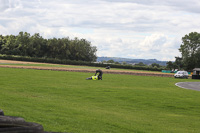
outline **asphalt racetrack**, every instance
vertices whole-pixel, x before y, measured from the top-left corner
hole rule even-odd
[[[176,86],[186,89],[190,89],[198,91],[200,91],[200,82],[179,82],[175,84]]]

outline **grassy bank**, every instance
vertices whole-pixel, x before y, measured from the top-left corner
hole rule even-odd
[[[141,133],[145,132],[164,133],[172,132],[183,133],[193,132],[196,133],[200,132],[200,108],[199,104],[200,98],[200,92],[178,88],[174,84],[177,82],[191,81],[191,79],[181,79],[154,77],[148,77],[125,75],[103,74],[103,81],[94,81],[84,80],[92,74],[90,73],[86,73],[36,70],[22,69],[0,68],[0,73],[1,77],[0,82],[0,106],[4,111],[6,116],[7,115],[23,117],[27,121],[39,123],[43,125],[46,131],[92,133],[99,133],[108,132],[115,133],[130,132]]]

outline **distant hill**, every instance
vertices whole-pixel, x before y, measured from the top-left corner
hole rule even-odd
[[[155,59],[134,59],[126,58],[112,57],[97,57],[97,62],[107,61],[110,60],[114,60],[115,62],[119,62],[120,63],[125,62],[129,64],[137,63],[142,62],[147,65],[151,65],[152,63],[156,63],[162,66],[166,66],[167,61],[159,61]]]

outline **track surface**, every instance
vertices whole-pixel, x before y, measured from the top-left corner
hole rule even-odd
[[[65,71],[82,72],[87,72],[94,73],[95,71],[95,69],[83,68],[78,68],[62,67],[56,67],[50,66],[52,67],[46,66],[31,66],[15,65],[12,64],[48,64],[50,63],[42,63],[28,62],[18,61],[4,60],[0,60],[0,67],[13,68],[29,69],[46,70],[61,71]],[[173,74],[164,73],[152,72],[144,72],[138,71],[122,70],[113,70],[103,69],[103,71],[104,73],[119,74],[133,75],[150,76],[168,77],[173,77]],[[53,64],[49,64],[51,65],[53,65]],[[57,63],[56,65],[58,65]],[[1,65],[2,64],[4,65]],[[10,65],[11,64],[13,65]]]
[[[186,89],[190,89],[198,91],[200,91],[200,82],[178,82],[180,83],[176,83],[176,86]]]

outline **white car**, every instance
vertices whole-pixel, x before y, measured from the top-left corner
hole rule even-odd
[[[179,71],[173,76],[176,78],[188,78],[188,72],[186,71]]]

